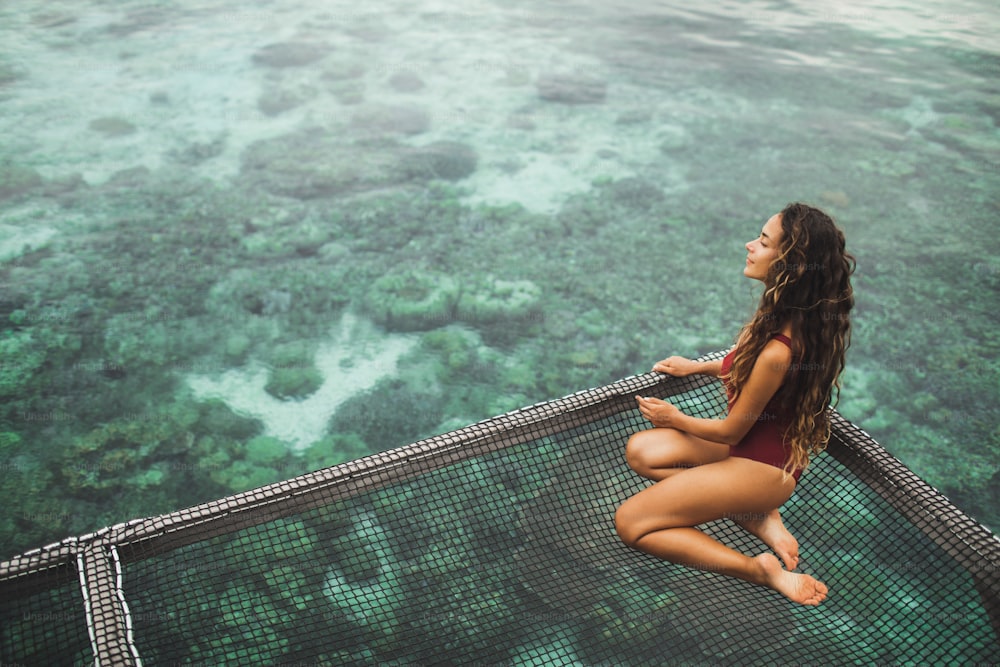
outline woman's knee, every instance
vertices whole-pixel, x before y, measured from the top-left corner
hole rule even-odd
[[[638,529],[638,524],[633,505],[627,500],[617,508],[614,519],[616,532],[623,543],[630,547],[635,547],[642,534]]]
[[[641,474],[648,471],[654,467],[652,456],[658,450],[663,450],[662,435],[658,437],[654,436],[655,431],[647,430],[633,433],[626,444],[625,455],[626,461],[631,469]]]
[[[638,543],[646,536],[655,533],[674,528],[690,526],[694,524],[685,520],[682,516],[665,512],[663,506],[657,506],[654,511],[650,510],[643,499],[633,496],[621,504],[616,510],[614,520],[616,532],[623,543],[632,548],[641,549]]]
[[[645,431],[640,431],[631,435],[626,444],[625,453],[626,462],[631,469],[638,472],[640,467],[644,466],[644,451]]]

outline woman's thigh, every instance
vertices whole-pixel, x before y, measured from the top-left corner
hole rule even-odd
[[[698,466],[723,460],[729,457],[730,449],[728,445],[709,441],[672,428],[654,428],[635,433],[630,438],[626,447],[626,459],[633,469],[679,468]]]
[[[634,541],[649,533],[669,528],[694,526],[721,518],[741,518],[751,514],[765,514],[778,507],[790,497],[795,487],[795,480],[790,476],[784,479],[781,469],[760,462],[735,457],[689,469],[663,480],[637,493],[620,506],[616,515],[616,522],[626,541]]]

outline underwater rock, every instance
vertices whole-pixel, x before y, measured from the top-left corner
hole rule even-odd
[[[0,88],[26,77],[27,75],[25,68],[19,64],[7,62],[0,60]]]
[[[174,161],[187,165],[196,165],[221,155],[224,150],[226,141],[225,136],[221,136],[211,141],[190,143],[178,150],[173,150],[167,153]]]
[[[64,454],[59,468],[66,487],[74,493],[88,498],[97,497],[112,498],[131,489],[155,486],[164,481],[164,473],[156,467],[160,458],[179,454],[187,450],[194,441],[189,422],[190,418],[179,413],[175,415],[166,414],[140,415],[138,419],[130,415],[97,427],[84,436],[75,438],[72,446]],[[197,413],[193,413],[193,418],[197,420]]]
[[[394,74],[389,80],[389,84],[396,92],[415,92],[425,87],[423,80],[415,73],[409,70],[403,70]]]
[[[399,155],[403,148],[391,141],[372,143],[342,143],[321,129],[297,132],[255,142],[243,152],[241,176],[249,187],[260,187],[273,194],[304,199],[339,195],[405,183],[409,177],[400,167]]]
[[[615,121],[616,125],[639,125],[651,122],[653,118],[653,114],[651,110],[643,107],[644,108],[632,108],[621,111]]]
[[[381,12],[359,12],[352,15],[352,20],[348,22],[338,21],[336,25],[336,29],[360,40],[373,43],[380,42],[396,37],[397,33],[395,26],[387,23]]]
[[[541,291],[536,284],[528,280],[516,280],[512,281],[490,278],[481,284],[470,289],[464,289],[456,304],[456,318],[471,323],[479,324],[529,319],[540,314],[540,303]]]
[[[537,124],[531,114],[523,111],[518,111],[508,115],[505,123],[506,127],[519,130],[528,131],[536,130]]]
[[[665,196],[661,188],[640,177],[630,177],[616,181],[608,186],[608,191],[612,200],[620,204],[639,210],[647,210],[665,201]]]
[[[88,127],[92,130],[102,133],[110,137],[117,137],[129,135],[136,131],[136,126],[132,123],[126,120],[116,116],[108,116],[94,119],[89,122]]]
[[[206,622],[204,631],[185,638],[187,642],[189,659],[205,664],[226,664],[247,654],[235,648],[251,643],[254,647],[254,659],[264,664],[278,662],[287,649],[290,642],[285,625],[286,614],[279,609],[267,594],[237,583],[230,583],[222,595],[214,595],[199,605],[201,613],[208,612],[211,622]],[[213,609],[204,609],[209,604],[215,604]]]
[[[15,432],[11,431],[0,431],[0,453],[5,455],[16,450],[17,446],[22,440],[21,436]]]
[[[281,476],[277,468],[281,466],[260,466],[244,460],[232,460],[223,465],[214,461],[208,465],[214,466],[210,469],[210,477],[214,482],[223,486],[230,493],[238,493],[269,484],[279,480]]]
[[[510,667],[536,667],[542,665],[579,665],[586,664],[577,654],[576,648],[575,633],[571,626],[563,625],[541,634],[538,639],[524,643],[517,647],[506,664]]]
[[[419,331],[446,325],[453,320],[455,306],[459,296],[459,284],[448,275],[414,269],[400,273],[386,275],[374,281],[365,297],[364,309],[371,314],[374,321],[391,331]]]
[[[758,652],[769,655],[780,655],[786,647],[792,646],[797,639],[796,618],[786,599],[764,589],[718,575],[710,575],[688,570],[682,576],[670,583],[675,595],[674,604],[664,610],[674,632],[685,640],[696,644],[701,655],[714,661],[722,660],[733,661],[736,656],[750,657]],[[755,644],[747,646],[734,643],[731,637],[757,637]]]
[[[110,24],[105,28],[109,35],[116,37],[125,37],[137,32],[154,28],[172,19],[174,17],[166,7],[147,6],[127,12],[121,20]]]
[[[601,103],[605,101],[607,85],[605,81],[585,74],[546,73],[538,77],[536,86],[539,97],[544,100],[566,104],[576,105]]]
[[[962,155],[976,155],[991,156],[986,160],[991,161],[1000,147],[1000,140],[997,135],[993,119],[984,115],[972,115],[956,113],[940,114],[935,121],[920,127],[919,132],[929,141],[938,143]]]
[[[456,180],[471,174],[475,170],[477,159],[475,152],[466,145],[456,142],[441,141],[418,147],[407,146],[389,138],[374,138],[352,141],[314,128],[255,142],[243,152],[241,176],[248,187],[259,187],[273,194],[303,199],[350,194],[435,179]]]
[[[396,133],[406,135],[414,135],[426,132],[430,126],[430,115],[422,109],[404,106],[376,105],[371,105],[360,109],[353,116],[351,122],[353,128],[375,135]]]
[[[849,206],[850,202],[849,196],[844,192],[840,190],[826,190],[820,193],[819,198],[822,204],[840,208],[845,208]]]
[[[294,400],[304,398],[314,393],[323,383],[322,374],[313,366],[307,367],[284,367],[273,369],[265,386],[265,391],[272,396],[284,400]]]
[[[460,180],[472,174],[476,169],[478,157],[474,149],[463,143],[452,141],[438,141],[424,146],[411,148],[403,154],[403,165],[406,173],[421,180],[441,179],[446,180]]]
[[[813,550],[822,549],[837,549],[841,545],[860,539],[876,539],[882,527],[879,516],[867,507],[858,505],[856,501],[858,494],[857,486],[846,479],[841,479],[835,485],[819,488],[802,488],[786,505],[790,514],[808,507],[808,511],[821,514],[825,519],[815,524],[811,538]]]
[[[400,629],[399,613],[403,610],[405,602],[399,575],[400,566],[389,546],[391,541],[382,526],[371,515],[360,515],[354,519],[352,530],[338,544],[340,561],[348,564],[349,577],[342,565],[331,570],[326,580],[323,593],[334,607],[346,618],[366,629],[376,647],[390,649],[394,647],[396,636]]]
[[[305,399],[290,401],[277,399],[265,391],[269,374],[265,364],[250,364],[245,368],[228,370],[220,375],[189,374],[186,379],[196,398],[203,400],[221,399],[234,413],[258,419],[263,423],[264,433],[288,443],[293,450],[300,451],[323,437],[329,421],[340,405],[352,397],[371,389],[384,377],[395,373],[397,361],[417,343],[411,336],[381,333],[369,322],[345,313],[329,339],[319,342],[312,361],[323,375],[323,384]]]
[[[327,431],[331,436],[353,434],[362,440],[370,451],[383,451],[408,444],[428,435],[439,422],[442,416],[443,401],[441,396],[424,387],[392,379],[385,379],[366,393],[355,395],[340,405],[328,424]]]
[[[668,155],[676,155],[678,150],[682,150],[691,143],[687,130],[680,126],[664,124],[661,123],[658,128],[657,136],[661,153]]]
[[[328,65],[321,76],[322,79],[332,81],[339,81],[359,78],[365,73],[366,69],[361,63],[353,62],[335,62]]]
[[[317,440],[302,451],[293,460],[302,472],[311,472],[361,458],[372,453],[363,440],[358,435],[351,433],[344,434],[333,434],[327,435]]]
[[[42,187],[40,191],[45,197],[52,197],[61,200],[87,185],[81,173],[77,172],[54,177],[46,182]]]
[[[113,190],[138,188],[147,184],[153,175],[151,171],[145,166],[137,166],[120,170],[111,175],[101,186],[102,190],[109,191]]]
[[[252,59],[255,64],[268,67],[277,68],[299,67],[310,64],[323,58],[330,50],[328,46],[317,43],[292,41],[271,44],[260,49],[252,55]]]
[[[303,101],[301,97],[288,90],[280,88],[271,88],[263,92],[259,97],[257,103],[258,109],[264,114],[271,117],[279,115],[284,112],[295,108],[301,105]]]
[[[0,164],[0,200],[11,198],[28,193],[43,185],[43,180],[40,174],[32,168],[9,164]]]
[[[351,79],[332,83],[329,87],[331,93],[342,105],[355,105],[363,103],[365,99],[366,86],[364,81]]]
[[[287,446],[281,441],[275,438],[267,436],[256,436],[246,443],[245,449],[246,459],[252,463],[262,465],[274,464],[284,458],[288,454]]]
[[[0,359],[5,360],[0,366],[0,398],[11,399],[19,395],[29,386],[33,376],[45,363],[47,351],[43,343],[34,339],[30,330],[6,331],[0,339]],[[4,245],[0,242],[0,252]],[[8,258],[0,255],[4,259]]]

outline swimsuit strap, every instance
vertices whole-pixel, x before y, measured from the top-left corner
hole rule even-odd
[[[776,339],[783,343],[791,349],[792,347],[791,343],[791,339],[781,333],[772,335],[772,339]]]

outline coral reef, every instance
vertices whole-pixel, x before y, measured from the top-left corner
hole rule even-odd
[[[489,277],[481,283],[465,286],[456,304],[456,318],[474,324],[491,324],[501,322],[513,326],[522,325],[523,321],[538,317],[541,312],[541,290],[530,280],[505,280]]]
[[[339,546],[340,565],[329,573],[322,592],[344,618],[366,629],[366,639],[376,650],[391,651],[396,642],[401,623],[400,614],[405,595],[399,578],[402,565],[396,561],[389,547],[389,537],[373,517],[357,516],[353,522],[351,531],[343,536]]]
[[[451,276],[431,271],[413,270],[382,276],[371,284],[365,299],[365,309],[377,323],[393,331],[417,331],[446,325],[453,319],[455,306],[460,294],[459,284]]]
[[[261,48],[253,54],[252,59],[255,64],[273,68],[282,68],[301,67],[315,62],[323,58],[329,52],[330,48],[320,43],[292,41],[274,43]]]
[[[29,193],[43,184],[43,180],[40,174],[34,169],[16,163],[12,164],[5,160],[0,162],[0,201]]]
[[[246,183],[256,185],[271,193],[306,200],[314,198],[344,195],[414,183],[424,183],[433,179],[458,180],[470,174],[475,168],[476,156],[474,149],[457,142],[434,142],[424,147],[411,147],[383,135],[387,131],[411,134],[423,131],[425,120],[416,112],[384,112],[371,115],[358,115],[375,138],[359,138],[353,141],[330,135],[319,129],[310,129],[255,142],[243,152],[242,177]]]
[[[413,135],[422,134],[430,128],[430,116],[425,110],[407,106],[394,106],[366,105],[359,108],[352,117],[351,126],[354,131],[363,134],[369,134],[373,136],[382,136],[388,134]]]
[[[404,334],[376,335],[370,324],[350,314],[343,314],[337,328],[326,339],[318,342],[314,357],[307,366],[301,350],[289,352],[292,356],[277,357],[278,368],[269,370],[265,365],[250,364],[245,368],[228,370],[220,375],[193,373],[187,376],[187,383],[199,399],[220,398],[236,412],[261,420],[264,426],[264,433],[283,441],[300,451],[321,438],[326,430],[328,421],[340,405],[355,395],[370,390],[383,376],[393,374],[397,361],[417,342]],[[289,358],[294,362],[280,376],[276,373]]]

